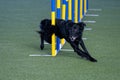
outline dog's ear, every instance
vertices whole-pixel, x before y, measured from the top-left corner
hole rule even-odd
[[[87,25],[83,22],[78,22],[80,23],[76,23],[81,27],[81,26],[85,27]]]
[[[87,25],[83,22],[78,22],[80,23],[76,23],[80,26],[80,30],[82,30],[83,31],[85,26]]]

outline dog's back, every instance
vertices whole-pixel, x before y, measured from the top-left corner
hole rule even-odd
[[[41,32],[45,33],[44,34],[44,37],[47,42],[51,43],[51,37],[54,32],[55,34],[55,35],[59,37],[61,40],[63,38],[68,39],[69,34],[68,33],[69,28],[73,26],[75,23],[74,23],[70,20],[65,21],[65,20],[60,19],[56,19],[55,22],[56,22],[55,25],[51,25],[51,19],[45,19],[41,21],[40,26]]]
[[[56,19],[55,23],[56,21],[55,26],[53,25],[51,25],[51,20],[49,19],[45,19],[41,21],[40,26],[41,32],[43,32],[45,36],[49,36],[48,37],[52,36],[53,33],[55,33],[55,35],[61,38],[63,38],[65,34],[66,30],[65,32],[66,24],[67,21],[60,19]]]
[[[41,21],[40,26],[41,31],[47,32],[46,31],[48,32],[48,29],[50,32],[51,27],[50,29],[51,24],[51,20],[47,19],[45,19]]]
[[[43,35],[44,40],[49,43],[51,43],[51,37],[53,33],[53,32],[51,28],[51,20],[49,19],[45,19],[40,22],[40,26],[41,32],[40,30],[41,33],[39,34]]]

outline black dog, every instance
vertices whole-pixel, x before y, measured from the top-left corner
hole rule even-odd
[[[89,60],[93,62],[97,62],[97,60],[90,56],[90,55],[86,48],[82,39],[82,35],[84,28],[85,25],[86,27],[86,24],[82,22],[76,23],[73,22],[69,20],[67,21],[60,19],[56,19],[56,21],[55,26],[51,25],[51,20],[49,19],[45,19],[41,21],[40,26],[41,31],[38,31],[39,35],[40,34],[41,39],[41,43],[40,47],[42,51],[44,47],[44,40],[49,43],[51,44],[51,37],[54,32],[55,34],[55,35],[61,39],[64,38],[69,44],[70,42],[70,44],[76,53],[80,56]],[[80,44],[83,50],[82,51],[79,47],[79,43]]]

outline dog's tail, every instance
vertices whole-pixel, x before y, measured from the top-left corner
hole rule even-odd
[[[41,31],[35,31],[39,34],[41,34]]]

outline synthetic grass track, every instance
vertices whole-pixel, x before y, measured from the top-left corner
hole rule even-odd
[[[29,57],[29,54],[40,54],[49,53],[50,51],[50,45],[45,46],[45,50],[41,51],[39,48],[39,36],[35,31],[39,29],[38,25],[41,19],[50,17],[50,4],[49,0],[0,0],[0,80],[119,80],[120,76],[120,55],[119,51],[120,45],[120,26],[119,28],[120,22],[120,4],[119,6],[120,1],[118,0],[89,0],[90,4],[89,3],[90,8],[99,8],[103,10],[99,12],[92,11],[88,11],[88,13],[92,13],[101,15],[98,17],[85,17],[84,20],[96,20],[96,24],[87,24],[87,27],[91,27],[93,31],[85,31],[83,36],[88,38],[85,42],[86,45],[88,49],[92,56],[93,56],[99,61],[96,63],[92,63],[83,59],[82,59],[73,52],[65,52],[61,51],[56,57]],[[66,44],[63,48],[71,49],[71,48],[67,42]]]

